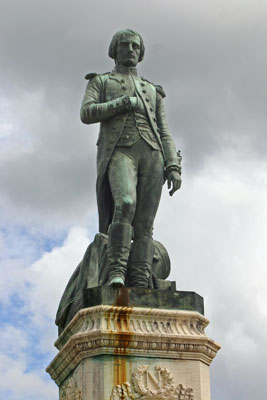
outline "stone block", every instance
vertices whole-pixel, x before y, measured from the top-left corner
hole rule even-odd
[[[83,308],[85,308],[103,304],[107,305],[131,307],[159,308],[164,309],[188,310],[197,311],[204,315],[204,304],[203,297],[194,292],[182,291],[175,291],[175,282],[172,282],[171,288],[167,290],[161,290],[137,288],[126,288],[128,287],[115,288],[107,286],[102,286],[86,289],[83,295]]]

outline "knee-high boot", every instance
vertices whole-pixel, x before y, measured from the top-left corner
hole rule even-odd
[[[109,275],[107,285],[117,287],[123,286],[125,281],[125,277],[129,255],[130,252],[133,229],[131,225],[126,223],[122,223],[114,222],[109,227],[108,231],[107,254],[107,261],[108,273]]]
[[[141,238],[143,239],[138,239],[134,242],[133,249],[130,259],[129,264],[130,286],[134,287],[149,288],[153,287],[152,282],[152,271],[151,273],[154,251],[154,246],[152,238]]]

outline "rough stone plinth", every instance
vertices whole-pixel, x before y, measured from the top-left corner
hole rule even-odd
[[[200,312],[172,309],[102,305],[97,305],[80,310],[59,337],[55,344],[60,351],[46,370],[60,387],[60,400],[125,400],[132,399],[149,400],[210,400],[209,366],[221,346],[206,336],[205,329],[209,322]]]
[[[114,288],[107,286],[100,286],[93,288],[86,289],[83,294],[83,303],[82,308],[85,308],[103,304],[107,305],[131,307],[157,308],[166,309],[172,309],[196,311],[204,315],[204,304],[203,297],[194,292],[184,291],[176,291],[175,282],[169,282],[170,286],[168,290],[161,290],[137,288],[130,288],[124,287],[118,288]]]

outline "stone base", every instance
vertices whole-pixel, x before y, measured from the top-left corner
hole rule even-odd
[[[132,399],[149,400],[210,400],[209,366],[220,346],[206,336],[205,331],[208,321],[203,315],[196,311],[103,305],[97,305],[80,310],[59,337],[55,344],[60,351],[46,370],[60,387],[60,400],[128,400]]]
[[[185,400],[206,400],[210,399],[209,371],[209,367],[205,364],[199,361],[186,360],[180,361],[173,359],[165,359],[112,355],[102,355],[84,359],[77,368],[60,387],[60,399],[85,400],[117,400],[144,399]]]

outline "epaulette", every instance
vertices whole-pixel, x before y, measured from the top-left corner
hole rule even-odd
[[[158,85],[155,85],[157,91],[164,99],[166,96],[164,89],[163,90],[162,86]]]
[[[154,86],[155,86],[154,83],[153,83],[145,78],[144,77],[140,77],[141,79],[142,80],[151,84]]]
[[[98,75],[102,75],[109,74],[109,72],[108,72],[101,74],[93,73],[89,73],[85,75],[85,79],[87,80],[91,80],[92,79],[96,76]]]
[[[85,75],[85,79],[88,80],[90,80],[96,76],[97,76],[97,73],[89,73]]]
[[[141,78],[142,80],[147,82],[153,85],[153,87],[154,85],[156,89],[159,94],[164,98],[166,97],[166,94],[163,88],[161,87],[163,86],[157,85],[156,85],[148,80],[142,77]]]

